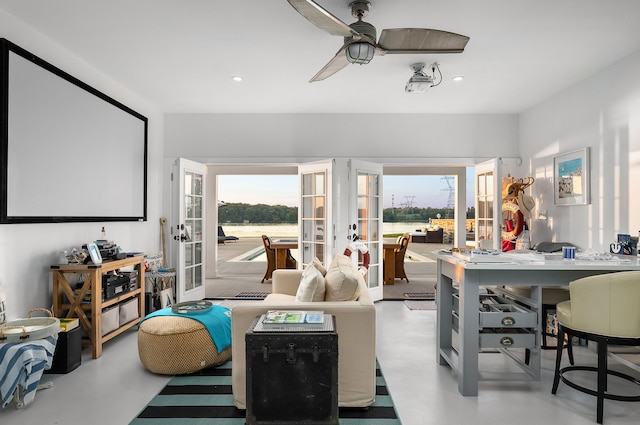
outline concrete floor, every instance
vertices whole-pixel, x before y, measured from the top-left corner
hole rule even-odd
[[[458,394],[456,376],[450,368],[436,364],[435,341],[435,311],[410,310],[400,301],[382,301],[377,304],[377,356],[403,425],[500,424],[535,425],[558,423],[574,425],[595,423],[595,399],[561,384],[557,396],[550,394],[554,351],[543,351],[542,380],[538,382],[481,382],[478,397],[464,397]],[[170,378],[149,373],[142,367],[138,359],[136,331],[131,330],[105,344],[103,357],[93,360],[88,349],[83,350],[83,363],[77,370],[65,375],[46,375],[44,379],[53,381],[55,387],[37,392],[35,401],[19,412],[13,406],[0,410],[0,425],[40,424],[69,424],[116,425],[128,423],[166,383]],[[640,419],[640,403],[628,403],[605,401],[605,425],[637,424]],[[500,354],[486,354],[485,365],[501,367],[511,362]],[[576,347],[577,361],[593,362],[595,354],[583,347]]]
[[[500,424],[535,425],[558,423],[573,425],[595,424],[595,399],[561,384],[556,397],[550,393],[555,351],[542,351],[542,376],[540,382],[481,382],[478,397],[464,397],[458,394],[456,376],[449,367],[437,365],[435,344],[436,311],[409,310],[402,301],[382,301],[377,303],[377,356],[403,425]],[[51,389],[39,391],[33,403],[19,411],[12,406],[0,410],[0,425],[40,424],[69,424],[116,425],[129,423],[170,378],[149,373],[141,366],[137,351],[137,332],[130,330],[106,343],[101,359],[90,359],[90,349],[83,349],[83,363],[77,370],[65,375],[46,375],[43,381],[50,380],[55,384]],[[608,425],[637,424],[640,420],[640,404],[606,401],[604,423]],[[227,273],[223,278],[240,286],[253,285],[266,290],[270,285],[260,285],[265,266],[259,265],[238,265],[240,273],[234,277]],[[482,368],[511,368],[511,360],[498,353],[482,354]],[[576,347],[576,361],[594,364],[594,353],[585,347]],[[230,243],[218,247],[220,254],[233,259],[234,250],[243,251],[245,247]],[[408,272],[412,284],[428,277],[419,277],[422,272],[417,268]],[[412,244],[408,250],[433,251],[431,244]],[[208,296],[215,295],[215,282],[207,282]],[[622,388],[623,384],[611,381],[610,390]],[[426,263],[415,267],[426,267]]]

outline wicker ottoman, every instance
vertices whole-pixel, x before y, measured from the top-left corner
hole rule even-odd
[[[139,357],[144,367],[153,373],[169,375],[192,373],[206,368],[223,364],[231,357],[231,346],[225,349],[219,353],[205,326],[199,322],[187,317],[165,316],[156,316],[143,321],[138,330],[138,347]]]

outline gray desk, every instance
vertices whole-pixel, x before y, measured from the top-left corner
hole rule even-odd
[[[527,300],[528,304],[538,315],[538,321],[542,320],[540,309],[541,286],[563,286],[576,279],[592,275],[629,270],[640,270],[640,263],[636,257],[624,257],[624,261],[544,260],[544,256],[531,254],[501,254],[507,263],[479,263],[469,262],[455,257],[450,253],[439,252],[437,256],[437,273],[438,277],[437,296],[437,358],[440,365],[448,365],[457,372],[459,392],[464,396],[478,396],[478,380],[540,380],[540,332],[537,326],[535,347],[531,351],[531,357],[529,365],[519,362],[523,373],[498,377],[484,376],[479,369],[480,325],[479,295],[481,286],[507,285],[514,286],[531,286],[531,297]],[[451,319],[454,306],[458,311],[458,317]],[[454,293],[458,304],[454,305]]]

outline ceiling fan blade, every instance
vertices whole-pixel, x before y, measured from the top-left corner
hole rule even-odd
[[[323,8],[312,0],[288,0],[292,7],[312,23],[330,34],[344,37],[359,36],[358,32]]]
[[[345,44],[336,54],[315,76],[311,78],[309,82],[321,81],[331,76],[345,67],[350,64],[346,56],[346,50],[349,44]]]
[[[440,30],[413,28],[397,28],[395,29],[384,29],[378,42],[378,46],[389,54],[440,53],[462,53],[469,39],[467,36]]]

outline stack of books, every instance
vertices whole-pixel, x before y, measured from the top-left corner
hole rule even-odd
[[[333,323],[331,319],[331,315],[326,314],[322,311],[297,311],[275,310],[270,310],[259,318],[254,328],[255,332],[267,332],[271,331],[278,332],[284,332],[288,331],[292,332],[329,331],[333,331]]]
[[[284,325],[288,324],[293,325],[300,325],[307,324],[316,325],[324,323],[324,316],[322,311],[278,311],[272,310],[267,312],[262,320],[263,325]]]
[[[59,320],[60,324],[61,332],[68,332],[75,328],[79,327],[79,319],[77,318],[62,318],[60,319]]]

